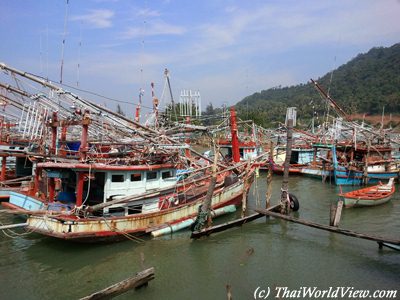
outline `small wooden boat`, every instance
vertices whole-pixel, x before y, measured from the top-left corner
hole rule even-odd
[[[361,189],[339,194],[339,196],[343,198],[345,208],[346,207],[354,207],[373,206],[382,204],[388,202],[391,198],[395,191],[394,178],[391,178],[387,184],[382,184]]]

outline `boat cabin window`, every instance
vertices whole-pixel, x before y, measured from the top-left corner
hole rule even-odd
[[[131,173],[130,181],[132,182],[137,181],[141,181],[142,179],[141,173],[133,173],[132,175]]]
[[[124,175],[122,174],[113,174],[111,180],[113,182],[124,182],[125,180]]]
[[[164,171],[160,174],[162,174],[162,179],[165,179],[173,177],[172,172],[171,170],[167,170],[169,171]]]
[[[147,172],[146,175],[146,179],[149,180],[153,180],[157,179],[157,172],[155,171],[150,171],[152,172]]]

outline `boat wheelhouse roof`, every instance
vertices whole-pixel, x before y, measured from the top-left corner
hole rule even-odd
[[[154,170],[170,168],[174,168],[176,166],[170,163],[149,165],[145,164],[139,165],[111,165],[100,163],[87,164],[83,163],[62,163],[47,162],[43,163],[38,163],[38,168],[53,169],[66,169],[87,170],[91,170],[114,171],[131,171]]]

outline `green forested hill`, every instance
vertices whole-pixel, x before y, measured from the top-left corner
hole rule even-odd
[[[331,81],[331,72],[316,80],[326,90],[330,89],[330,96],[349,114],[362,113],[373,114],[381,114],[384,105],[386,113],[400,114],[400,43],[387,48],[381,47],[371,49],[368,53],[360,54],[352,60],[333,71],[333,80]],[[283,123],[287,107],[293,106],[297,107],[299,121],[305,125],[314,113],[321,116],[325,109],[324,103],[311,82],[309,83],[288,87],[271,88],[249,96],[240,101],[236,106],[240,117],[244,119],[249,118],[253,119],[259,124],[266,126],[278,121]]]

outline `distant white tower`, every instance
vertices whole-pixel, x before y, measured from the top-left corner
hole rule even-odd
[[[180,114],[182,116],[197,117],[201,116],[201,98],[200,93],[199,91],[185,90],[181,90],[179,102]]]

